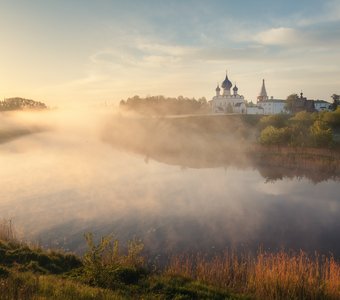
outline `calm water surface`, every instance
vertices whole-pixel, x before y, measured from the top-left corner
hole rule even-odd
[[[157,162],[139,155],[116,149],[92,137],[81,137],[75,132],[65,136],[42,133],[26,137],[0,145],[0,218],[13,218],[18,236],[39,241],[43,245],[59,246],[81,252],[84,248],[83,232],[91,231],[99,235],[113,232],[123,241],[136,237],[141,238],[146,246],[146,250],[154,254],[163,254],[188,251],[213,252],[222,250],[228,247],[244,247],[248,249],[256,249],[261,246],[266,249],[276,250],[281,248],[332,253],[340,259],[340,185],[336,180],[326,180],[316,184],[306,178],[271,180],[262,176],[260,170],[224,166],[213,168],[189,168]]]

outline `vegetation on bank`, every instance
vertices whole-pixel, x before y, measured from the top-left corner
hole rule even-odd
[[[264,117],[260,120],[259,125],[261,131],[259,141],[262,145],[274,145],[300,147],[319,147],[328,148],[338,144],[337,135],[340,129],[340,107],[335,111],[331,112],[309,113],[304,111],[300,112],[293,116],[282,114],[272,115]]]
[[[255,255],[241,255],[234,252],[225,252],[222,256],[208,257],[201,255],[173,256],[165,268],[158,268],[146,261],[142,251],[144,247],[140,241],[134,240],[128,244],[126,253],[120,250],[119,241],[108,236],[95,243],[92,234],[86,234],[88,249],[83,258],[60,252],[43,250],[38,247],[30,247],[10,237],[6,239],[5,232],[0,243],[0,299],[134,299],[138,298],[149,299],[340,299],[340,264],[332,257],[309,256],[303,252],[297,253],[268,253],[261,251]]]
[[[42,102],[16,97],[15,98],[11,98],[5,99],[2,101],[0,101],[0,111],[6,111],[25,110],[42,110],[47,109],[47,106]]]
[[[198,99],[193,98],[189,98],[181,96],[175,98],[160,96],[149,96],[142,98],[138,96],[134,96],[125,100],[120,100],[120,108],[129,111],[136,112],[143,115],[170,115],[193,114],[206,113],[210,112],[210,109],[206,99],[202,97]]]

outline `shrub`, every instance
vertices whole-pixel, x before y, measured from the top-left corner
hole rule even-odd
[[[94,242],[92,233],[86,233],[85,237],[88,247],[88,249],[83,258],[84,268],[84,281],[90,284],[106,288],[114,288],[118,285],[123,284],[135,284],[146,274],[146,270],[144,268],[144,259],[141,255],[144,245],[139,241],[133,240],[128,243],[128,247],[126,255],[120,253],[119,244],[118,240],[114,240],[112,236],[102,237],[100,241],[97,245]]]
[[[272,126],[276,128],[281,128],[285,126],[286,126],[287,122],[289,116],[284,114],[274,114],[276,115],[272,115],[266,116],[261,118],[259,124],[260,128],[265,128],[269,126]]]
[[[313,126],[310,127],[310,139],[312,146],[319,147],[328,147],[332,145],[333,139],[332,131],[326,124],[319,120],[318,120],[314,122]]]
[[[327,124],[333,128],[339,128],[340,126],[340,107],[338,107],[336,111],[332,112],[325,112],[322,116],[322,121],[326,122]]]
[[[269,126],[262,130],[260,137],[260,143],[264,145],[286,145],[290,143],[290,140],[291,136],[289,130],[290,129],[286,127],[284,128],[276,128],[272,126]]]
[[[289,122],[295,124],[293,123],[298,124],[301,126],[308,127],[312,125],[314,121],[317,116],[311,113],[304,111],[302,111],[298,113],[293,117],[289,119]]]

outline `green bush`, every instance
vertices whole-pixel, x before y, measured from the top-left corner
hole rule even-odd
[[[340,128],[340,107],[338,107],[336,111],[332,112],[326,112],[322,114],[322,121],[323,121],[333,128]]]
[[[300,126],[307,127],[311,126],[317,117],[317,115],[305,111],[301,111],[291,118],[289,119],[289,123],[293,124],[297,124]]]
[[[92,285],[107,288],[114,288],[122,284],[136,284],[140,279],[144,277],[147,273],[144,267],[144,259],[141,255],[144,245],[140,242],[136,240],[132,240],[128,244],[127,254],[121,254],[120,252],[118,240],[114,240],[112,236],[102,237],[99,243],[95,245],[92,233],[87,233],[85,237],[88,247],[88,249],[83,258],[84,269],[83,280]]]
[[[276,128],[281,128],[286,126],[289,115],[283,114],[274,114],[276,115],[271,115],[263,117],[260,119],[259,126],[262,130],[263,129],[269,126],[272,126]]]
[[[260,143],[264,145],[288,145],[290,142],[291,136],[289,130],[290,129],[286,127],[284,128],[276,128],[272,126],[269,126],[262,130],[260,137]]]
[[[314,122],[313,126],[310,127],[310,137],[311,145],[317,147],[328,147],[332,145],[333,141],[333,137],[332,130],[323,122],[319,120],[318,120]]]
[[[24,244],[12,241],[12,242],[0,242],[0,263],[5,266],[11,266],[14,264],[18,264],[20,269],[23,271],[31,271],[46,274],[50,273],[55,274],[59,274],[64,273],[81,266],[81,262],[79,258],[72,254],[65,254],[60,252],[52,251],[48,252],[48,251],[43,252],[43,249],[34,249]]]

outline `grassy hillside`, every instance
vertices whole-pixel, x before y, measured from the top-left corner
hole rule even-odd
[[[0,244],[0,299],[108,299],[247,299],[246,297],[236,296],[218,287],[208,285],[184,276],[152,270],[144,264],[144,259],[140,254],[141,244],[134,242],[129,243],[127,254],[120,254],[117,242],[107,238],[102,239],[98,245],[94,244],[91,235],[86,235],[89,247],[88,251],[82,259],[72,254],[63,253],[59,251],[44,250],[38,247],[31,247],[12,238],[6,238],[6,234],[2,234]]]
[[[145,264],[146,258],[142,255],[143,244],[136,240],[129,242],[124,253],[120,250],[119,241],[109,236],[101,239],[99,243],[95,243],[92,234],[85,235],[89,250],[81,257],[57,251],[47,251],[37,247],[30,247],[26,244],[17,242],[11,237],[6,239],[6,234],[2,234],[0,245],[0,299],[335,299],[340,299],[340,264],[332,257],[309,256],[303,252],[295,253],[280,252],[276,253],[268,253],[260,251],[255,255],[226,252],[222,255],[214,257],[207,257],[203,255],[184,255],[171,258],[167,266],[160,269],[151,263]]]

